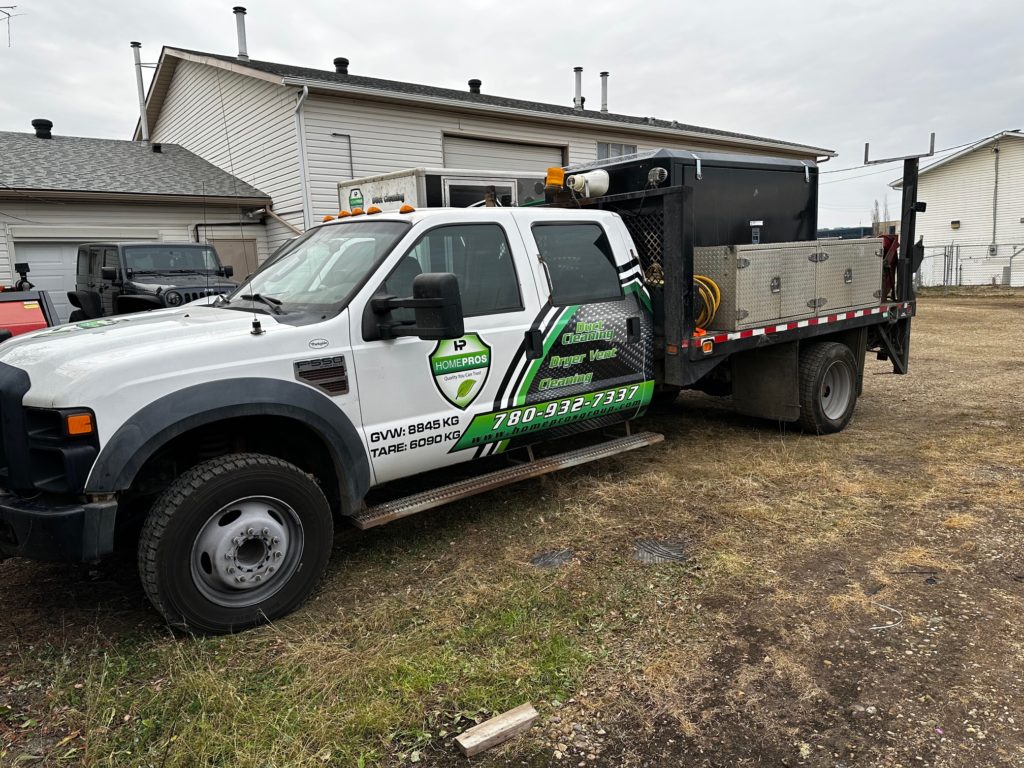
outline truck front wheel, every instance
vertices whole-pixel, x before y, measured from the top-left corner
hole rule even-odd
[[[312,478],[294,465],[267,455],[245,453],[222,456],[199,464],[178,477],[158,498],[144,523],[139,542],[138,559],[142,583],[151,602],[173,627],[202,634],[218,634],[244,630],[285,615],[299,607],[311,594],[325,572],[332,546],[333,522],[327,499]]]
[[[809,344],[800,351],[799,380],[801,412],[799,423],[805,431],[819,434],[828,434],[838,432],[845,428],[852,418],[857,398],[857,362],[853,353],[846,345],[834,342]]]

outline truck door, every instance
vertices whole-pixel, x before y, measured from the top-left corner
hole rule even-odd
[[[378,483],[467,460],[482,452],[484,445],[459,445],[474,416],[494,409],[498,391],[506,381],[509,370],[522,356],[528,333],[540,310],[537,289],[520,235],[511,216],[496,212],[493,221],[459,221],[457,217],[445,218],[419,236],[410,247],[389,257],[383,278],[352,310],[363,315],[363,324],[353,323],[352,338],[355,373],[359,386],[364,437]],[[409,336],[385,341],[366,329],[376,327],[369,305],[372,293],[411,296],[413,278],[428,271],[454,273],[459,280],[466,334],[457,340],[429,341]],[[413,320],[412,312],[401,310],[392,313],[395,320]]]
[[[607,229],[611,219],[558,221],[547,214],[530,221],[522,216],[518,221],[528,250],[538,254],[532,265],[541,294],[548,301],[532,332],[538,335],[536,352],[499,393],[499,405],[506,415],[496,414],[486,440],[494,446],[485,452],[503,451],[536,439],[538,429],[551,437],[613,424],[640,415],[653,394],[653,320],[649,295],[642,285],[640,266],[618,228]],[[473,424],[470,431],[486,429],[487,423]]]

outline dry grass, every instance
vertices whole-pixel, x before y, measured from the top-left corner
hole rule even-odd
[[[474,720],[530,700],[542,711],[542,727],[481,759],[484,765],[549,765],[556,742],[568,741],[573,765],[581,759],[562,727],[570,721],[607,734],[587,746],[604,765],[893,764],[1009,764],[1024,744],[1001,713],[1024,710],[1020,673],[1024,660],[1016,624],[1021,610],[1024,486],[1018,393],[1024,362],[1024,302],[1011,296],[967,301],[927,298],[915,323],[913,371],[907,378],[885,375],[885,364],[871,362],[856,421],[841,435],[817,439],[739,417],[722,401],[691,394],[644,425],[667,435],[663,445],[465,502],[372,532],[339,538],[330,574],[316,601],[279,625],[229,639],[176,639],[161,629],[125,570],[92,586],[66,570],[16,561],[0,566],[9,588],[0,598],[0,612],[12,626],[0,646],[0,761],[37,753],[53,764],[193,766],[456,765],[451,737]],[[686,564],[640,566],[630,555],[639,537],[681,541],[692,556]],[[570,566],[538,571],[527,564],[535,552],[566,547],[577,553]],[[852,720],[852,705],[875,705],[880,713]],[[976,721],[991,737],[980,741],[964,729]]]

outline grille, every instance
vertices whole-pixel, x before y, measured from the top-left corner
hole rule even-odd
[[[211,296],[223,295],[226,291],[218,289],[210,289],[208,290],[188,291],[182,292],[185,302],[188,302]]]
[[[622,213],[623,220],[636,246],[645,281],[649,285],[655,287],[663,287],[665,281],[663,265],[664,251],[664,215],[663,206],[658,206],[648,212],[634,214]]]
[[[349,390],[345,360],[343,356],[336,356],[332,357],[295,362],[294,367],[296,378],[309,384],[331,395],[346,394]]]

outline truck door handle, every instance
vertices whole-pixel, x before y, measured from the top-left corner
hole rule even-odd
[[[634,316],[627,318],[627,343],[638,343],[641,339],[641,323],[639,317]]]
[[[526,359],[531,360],[540,359],[543,355],[543,335],[539,329],[531,329],[525,332],[525,342]]]

